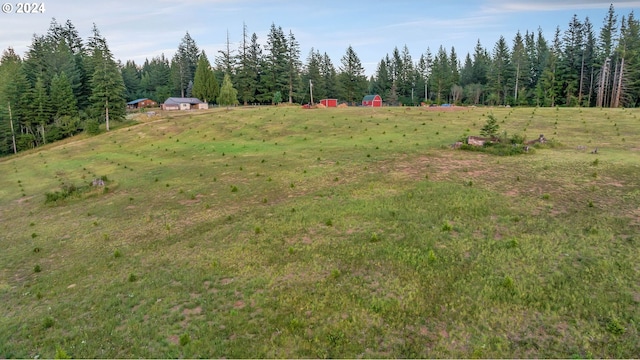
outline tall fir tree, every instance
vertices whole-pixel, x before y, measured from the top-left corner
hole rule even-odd
[[[194,83],[192,91],[192,95],[207,103],[212,102],[215,100],[219,93],[219,87],[215,76],[213,72],[209,61],[203,49],[200,56],[196,70],[195,75]]]
[[[353,48],[350,45],[341,59],[340,72],[338,76],[340,85],[342,90],[342,98],[348,102],[354,104],[361,100],[365,94],[368,86],[367,79],[364,73],[364,69],[359,58]]]
[[[107,131],[110,131],[110,120],[120,120],[124,119],[126,108],[126,104],[124,96],[125,88],[124,82],[121,74],[105,39],[101,37],[95,26],[93,36],[96,42],[96,46],[91,46],[91,62],[93,70],[91,81],[91,95],[89,99],[91,106],[91,115],[101,122],[105,122]]]
[[[125,98],[128,102],[142,97],[140,89],[141,87],[141,77],[140,70],[133,60],[128,60],[125,65],[121,67],[121,74],[124,82],[125,88]]]
[[[264,64],[265,66],[265,76],[262,77],[265,96],[268,99],[278,92],[281,94],[287,94],[289,89],[288,54],[288,42],[281,27],[277,27],[272,23],[270,30],[267,36],[267,53]]]
[[[178,47],[177,51],[174,56],[171,62],[171,70],[173,83],[175,94],[185,98],[190,81],[192,84],[200,52],[195,41],[187,31]]]
[[[287,39],[287,44],[286,48],[287,52],[286,56],[287,64],[288,92],[289,103],[292,104],[297,91],[300,87],[300,69],[301,65],[300,56],[300,46],[292,31],[290,29]]]

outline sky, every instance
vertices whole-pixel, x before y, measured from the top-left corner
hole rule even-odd
[[[115,58],[123,62],[132,60],[141,65],[145,60],[162,54],[171,59],[187,31],[212,62],[218,51],[224,48],[228,33],[232,49],[239,48],[244,22],[250,35],[255,32],[261,44],[265,45],[268,31],[272,24],[281,27],[287,35],[291,31],[301,46],[301,60],[305,63],[311,48],[329,55],[337,69],[348,46],[352,46],[362,63],[367,76],[374,75],[377,65],[386,54],[391,54],[396,46],[400,51],[406,45],[415,61],[429,49],[434,55],[441,45],[449,52],[453,46],[461,63],[468,52],[472,53],[478,39],[490,52],[502,34],[510,45],[517,32],[537,32],[539,27],[547,40],[551,41],[558,25],[563,32],[575,13],[581,21],[588,17],[596,30],[601,28],[610,5],[614,6],[619,18],[640,10],[640,0],[607,1],[587,0],[454,0],[424,1],[398,0],[393,1],[309,0],[121,0],[99,1],[50,0],[37,2],[40,13],[18,13],[19,3],[4,2],[0,15],[0,52],[11,46],[22,57],[28,49],[34,34],[41,35],[46,33],[53,18],[60,24],[70,20],[85,41],[89,35],[94,23],[105,38]]]

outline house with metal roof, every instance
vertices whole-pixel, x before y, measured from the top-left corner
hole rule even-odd
[[[128,102],[127,103],[127,109],[138,109],[151,107],[155,107],[157,106],[157,102],[147,98],[140,98],[142,99],[138,99]]]
[[[162,110],[185,110],[204,109],[208,109],[208,104],[196,98],[191,98],[169,97],[162,105]]]

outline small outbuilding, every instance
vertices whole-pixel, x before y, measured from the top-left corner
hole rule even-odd
[[[382,105],[382,100],[380,96],[380,95],[375,94],[377,95],[367,95],[363,98],[362,102],[362,106],[375,107],[381,107]]]
[[[204,109],[208,109],[208,104],[203,102],[196,98],[189,98],[169,97],[162,105],[162,110],[187,110]]]
[[[156,107],[158,103],[150,99],[144,98],[141,99],[138,99],[131,101],[127,103],[127,109],[139,109],[151,107]]]
[[[320,104],[324,105],[326,107],[337,107],[338,100],[336,99],[322,99],[321,101],[320,99]]]

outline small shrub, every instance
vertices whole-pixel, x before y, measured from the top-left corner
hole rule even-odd
[[[191,339],[189,334],[187,333],[185,333],[181,335],[179,339],[179,342],[181,346],[185,346],[190,343]]]
[[[434,251],[431,249],[430,249],[427,255],[427,259],[429,263],[434,263],[437,259],[437,258]]]
[[[43,327],[46,329],[53,327],[55,321],[52,317],[48,316],[43,319]]]
[[[37,273],[41,272],[42,270],[41,266],[38,264],[34,266],[34,272]]]
[[[66,351],[60,347],[56,347],[56,352],[54,358],[55,359],[71,359],[72,357],[68,355]]]
[[[122,252],[121,254],[120,250],[116,249],[114,252],[114,258],[118,258],[122,257]]]
[[[234,185],[232,185],[231,188],[231,192],[236,193],[234,192],[238,192],[238,188]]]
[[[135,282],[139,279],[138,278],[135,274],[131,273],[130,274],[128,278],[128,281],[131,282]]]
[[[100,126],[97,120],[87,120],[85,124],[85,131],[90,135],[96,135],[100,133]]]
[[[328,226],[332,226],[333,224],[333,223],[331,219],[327,219],[325,222],[325,225]]]
[[[607,320],[606,327],[607,331],[615,335],[620,335],[624,334],[626,330],[625,328],[616,317],[612,317]]]
[[[495,137],[498,132],[499,128],[499,124],[498,126],[497,121],[493,114],[489,114],[487,120],[485,124],[482,128],[480,132],[481,135],[485,137]]]
[[[376,234],[378,233],[373,233],[370,238],[370,242],[376,242],[380,241],[380,239],[378,235]]]
[[[339,269],[335,269],[331,271],[331,278],[336,279],[340,277],[341,275],[341,271]]]
[[[441,230],[445,232],[449,232],[453,230],[453,228],[451,224],[448,221],[444,221],[442,225]]]

